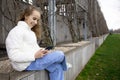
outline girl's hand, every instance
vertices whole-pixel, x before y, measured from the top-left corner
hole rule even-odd
[[[42,49],[38,50],[35,54],[35,58],[40,58],[47,54],[48,52],[48,50]]]

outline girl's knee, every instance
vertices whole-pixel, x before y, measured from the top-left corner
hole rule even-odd
[[[54,52],[60,56],[64,56],[64,55],[63,51],[56,51]]]

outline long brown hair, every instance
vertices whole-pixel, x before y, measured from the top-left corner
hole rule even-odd
[[[25,16],[30,16],[35,9],[36,11],[40,12],[41,15],[41,11],[40,8],[34,7],[36,6],[29,5],[29,7],[28,5],[20,15],[18,18],[17,22],[20,21],[24,21],[25,20]],[[38,24],[34,26],[31,30],[35,32],[37,39],[40,39],[41,35],[41,20],[40,20],[36,23]]]

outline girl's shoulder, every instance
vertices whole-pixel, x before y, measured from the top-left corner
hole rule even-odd
[[[8,35],[12,35],[10,36],[17,35],[23,35],[25,33],[25,29],[23,29],[19,26],[15,26],[15,27],[11,29]]]

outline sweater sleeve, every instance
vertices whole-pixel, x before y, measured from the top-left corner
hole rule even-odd
[[[9,57],[11,61],[16,62],[28,62],[36,60],[35,59],[34,54],[35,52],[28,50],[30,51],[24,52],[21,50],[23,42],[23,34],[21,33],[24,33],[18,30],[19,31],[13,31],[15,30],[11,31],[6,39],[6,46],[8,57]]]

